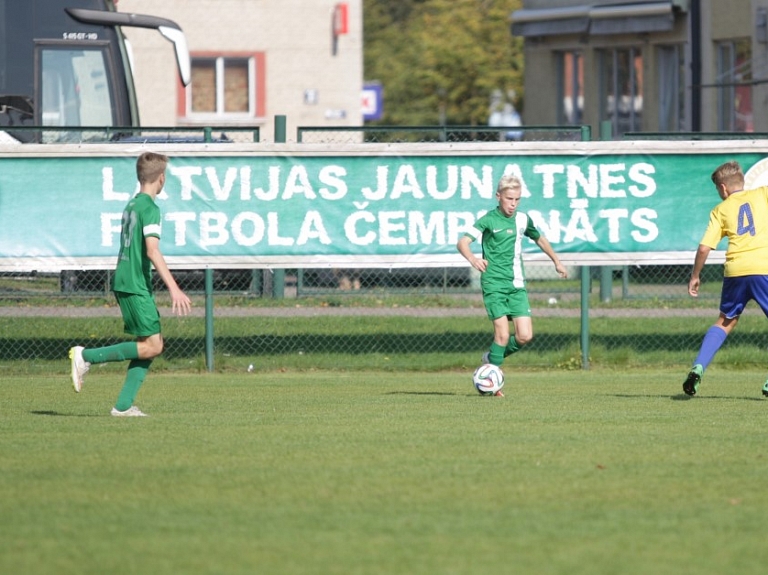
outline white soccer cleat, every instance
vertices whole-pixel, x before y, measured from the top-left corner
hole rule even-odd
[[[74,391],[79,393],[81,391],[85,375],[86,375],[90,368],[90,364],[84,360],[82,354],[84,347],[80,346],[74,346],[69,351],[69,357],[71,361],[71,377]]]
[[[131,406],[130,408],[124,411],[120,411],[113,407],[111,411],[111,415],[117,417],[144,417],[148,415],[144,413],[139,409],[135,406]]]
[[[481,364],[485,365],[486,364],[490,363],[489,352],[490,351],[485,351],[481,357]]]

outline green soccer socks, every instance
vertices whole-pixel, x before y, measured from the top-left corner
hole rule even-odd
[[[113,362],[138,359],[138,345],[134,340],[129,342],[124,342],[109,346],[98,348],[84,349],[82,353],[84,360],[89,363],[98,363]]]
[[[125,381],[117,400],[115,407],[117,410],[122,412],[126,411],[131,407],[138,392],[145,379],[152,360],[141,360],[135,359],[130,362]]]

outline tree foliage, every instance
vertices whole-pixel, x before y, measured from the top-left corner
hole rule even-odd
[[[492,92],[498,91],[513,98],[513,103],[520,109],[523,93],[523,57],[521,40],[512,36],[510,30],[510,14],[521,6],[521,0],[364,0],[364,64],[366,81],[381,81],[384,91],[384,116],[379,123],[390,125],[432,125],[443,123],[457,125],[487,125]]]

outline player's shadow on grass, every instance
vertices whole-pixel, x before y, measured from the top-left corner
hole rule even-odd
[[[444,396],[454,396],[459,394],[452,392],[413,391],[393,391],[391,392],[387,392],[386,395],[421,395]]]
[[[682,400],[691,399],[688,395],[682,394],[671,396],[664,394],[609,394],[613,397],[627,399],[663,399]]]
[[[668,398],[673,401],[689,401],[714,400],[732,400],[755,401],[766,401],[759,397],[747,397],[711,396],[698,396],[694,397],[681,393],[670,396],[661,394],[656,395],[646,394],[611,394],[615,397],[629,399],[653,399],[651,398],[664,399]]]
[[[753,401],[761,402],[766,400],[759,397],[754,397],[744,396],[740,397],[726,396],[703,396],[697,395],[696,397],[692,397],[685,394],[678,394],[669,398],[674,401],[691,401],[714,400],[730,400]]]
[[[55,417],[95,417],[98,415],[90,414],[64,413],[52,410],[32,410],[30,413],[34,415],[46,416]]]

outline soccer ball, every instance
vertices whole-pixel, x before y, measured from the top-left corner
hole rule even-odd
[[[473,383],[476,390],[482,395],[493,395],[500,391],[504,385],[505,381],[504,375],[500,367],[489,363],[480,366],[475,371],[473,375]]]

